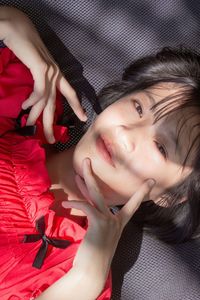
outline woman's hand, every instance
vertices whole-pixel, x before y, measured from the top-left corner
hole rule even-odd
[[[84,197],[88,200],[88,202],[78,201],[66,201],[62,203],[64,208],[74,208],[79,209],[86,213],[89,222],[86,234],[78,250],[73,263],[73,266],[68,273],[67,273],[42,293],[37,299],[40,300],[51,300],[58,299],[63,300],[67,299],[80,300],[78,299],[86,300],[97,299],[104,287],[108,274],[113,256],[124,227],[137,209],[144,198],[150,191],[154,183],[152,180],[145,182],[141,188],[130,199],[117,215],[113,215],[105,203],[102,195],[92,174],[91,164],[89,159],[85,159],[83,163],[83,172],[84,182],[78,175],[76,179],[77,184]]]
[[[113,214],[107,206],[106,206],[104,198],[100,191],[92,174],[91,164],[89,159],[85,159],[83,163],[83,175],[85,182],[77,175],[76,181],[80,190],[88,202],[78,201],[67,201],[62,203],[65,208],[74,208],[82,210],[88,216],[88,229],[83,241],[79,248],[74,261],[74,266],[78,266],[88,272],[88,270],[94,270],[95,276],[103,276],[103,280],[105,281],[111,264],[112,259],[122,232],[125,226],[140,205],[146,195],[149,193],[155,182],[151,179],[145,182],[141,187],[130,199],[117,214]]]
[[[34,86],[33,91],[27,100],[23,103],[22,108],[25,109],[32,107],[27,120],[27,125],[33,125],[43,111],[43,119],[44,133],[47,140],[51,143],[55,142],[53,131],[53,124],[55,108],[56,92],[56,87],[65,96],[73,110],[80,120],[86,121],[87,117],[84,112],[80,104],[75,91],[64,77],[58,67],[54,60],[46,48],[30,19],[23,13],[15,8],[7,7],[0,7],[0,39],[2,39],[7,47],[11,49],[20,60],[29,68],[34,80]]]

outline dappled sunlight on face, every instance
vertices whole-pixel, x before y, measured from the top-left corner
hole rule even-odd
[[[188,119],[188,114],[193,113],[192,108],[181,109],[162,118],[156,122],[153,111],[151,110],[152,106],[159,102],[165,97],[172,95],[177,92],[180,86],[174,85],[164,84],[161,86],[155,87],[146,91],[136,92],[122,98],[105,109],[96,119],[92,125],[80,141],[76,147],[74,155],[74,166],[77,173],[82,177],[82,160],[86,157],[90,157],[92,164],[92,168],[102,192],[107,200],[108,205],[117,205],[124,204],[138,189],[146,179],[153,178],[157,183],[150,193],[149,198],[156,202],[166,189],[178,183],[191,173],[192,167],[192,152],[183,169],[183,163],[193,138],[196,133],[190,131],[196,121],[197,116]]]

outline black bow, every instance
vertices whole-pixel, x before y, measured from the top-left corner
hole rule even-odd
[[[54,238],[50,238],[46,236],[45,231],[45,220],[43,215],[41,218],[36,221],[36,228],[39,233],[40,234],[28,234],[24,236],[24,238],[23,242],[26,243],[30,243],[38,241],[41,239],[42,239],[42,244],[40,248],[37,253],[32,266],[37,268],[39,269],[41,268],[45,258],[48,247],[48,244],[50,244],[57,248],[65,249],[70,243],[69,241],[65,240],[58,239]]]

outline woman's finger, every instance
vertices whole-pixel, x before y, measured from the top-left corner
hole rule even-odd
[[[108,207],[105,205],[104,198],[101,192],[100,191],[96,181],[92,173],[91,164],[90,159],[86,158],[83,162],[83,176],[85,181],[86,187],[88,191],[90,198],[93,203],[102,213],[107,214],[109,213]]]
[[[51,144],[55,143],[55,139],[53,129],[54,115],[55,111],[55,107],[54,103],[49,103],[51,104],[46,104],[48,105],[44,108],[43,115],[43,122],[44,134],[46,138],[47,141]],[[49,100],[49,101],[53,100],[53,96],[52,94]]]
[[[45,95],[49,93],[47,90],[46,83],[45,74],[37,72],[37,74],[33,74],[34,84],[33,92],[30,95],[28,99],[23,102],[22,107],[24,110],[31,106],[35,105],[36,103],[42,99]],[[44,75],[41,75],[42,74]]]
[[[139,190],[134,193],[134,194],[129,200],[123,207],[120,211],[119,214],[122,224],[123,228],[128,222],[131,218],[140,205],[144,198],[151,190],[155,184],[155,181],[152,179],[148,179],[150,180],[145,181]]]
[[[22,104],[22,109],[24,109],[25,110],[31,106],[35,105],[39,100],[40,102],[41,96],[41,95],[35,93],[35,91],[33,91],[27,100],[25,100]]]
[[[36,74],[32,73],[34,81],[34,87],[33,92],[32,94],[36,95],[36,98],[38,96],[39,101],[36,101],[36,102],[32,107],[28,117],[26,125],[28,126],[30,125],[34,125],[42,112],[46,104],[46,99],[48,96],[49,92],[46,87],[46,76],[44,73],[41,77],[41,75],[37,73]],[[24,109],[26,108],[24,107],[28,107],[29,105],[27,106],[27,102],[25,105],[26,100],[21,107]]]
[[[56,78],[52,79],[51,90],[48,98],[46,107],[44,108],[43,115],[43,121],[44,133],[46,138],[49,143],[54,143],[55,141],[55,139],[53,129],[54,117],[56,106],[55,107],[56,93]]]
[[[36,97],[40,98],[44,97],[45,93],[49,93],[46,90],[47,86],[46,85],[47,69],[47,65],[45,64],[44,63],[44,67],[39,67],[42,69],[38,69],[38,67],[35,71],[34,69],[34,73],[32,70],[33,82],[34,80],[33,94],[37,96]]]
[[[60,73],[58,77],[57,86],[60,91],[64,96],[67,100],[72,109],[77,116],[80,120],[85,122],[87,119],[87,117],[82,107],[75,91],[67,81],[61,73]]]
[[[82,178],[78,175],[75,176],[75,181],[80,191],[85,199],[87,199],[90,204],[93,205],[92,201],[89,194],[86,186]]]
[[[88,217],[88,221],[89,220],[92,222],[96,220],[97,220],[98,216],[97,210],[91,205],[87,202],[83,201],[69,200],[71,201],[64,201],[62,202],[62,206],[65,208],[74,208],[82,211]]]
[[[27,126],[33,125],[37,122],[36,121],[42,112],[45,106],[45,101],[43,100],[38,101],[31,109],[26,123]]]

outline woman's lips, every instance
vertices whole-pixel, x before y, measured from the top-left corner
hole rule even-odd
[[[111,149],[109,145],[110,144],[107,144],[105,140],[100,136],[99,136],[96,141],[96,147],[101,156],[105,159],[104,160],[114,167],[115,167],[113,160]]]

